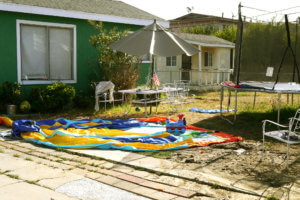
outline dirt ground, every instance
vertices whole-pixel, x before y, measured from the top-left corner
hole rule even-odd
[[[290,187],[294,184],[299,184],[300,178],[300,150],[299,145],[290,145],[288,168],[286,166],[286,151],[287,147],[285,143],[279,142],[270,138],[266,138],[265,148],[265,152],[262,151],[262,130],[260,125],[255,132],[245,130],[241,130],[239,125],[224,124],[218,114],[204,114],[188,112],[185,113],[188,123],[200,127],[213,129],[213,127],[205,121],[213,121],[216,129],[221,122],[223,126],[223,131],[234,135],[243,137],[243,142],[231,143],[215,144],[203,147],[196,147],[172,152],[171,160],[183,163],[196,163],[201,165],[202,167],[213,171],[225,173],[229,175],[251,178],[275,188],[286,187]],[[237,123],[244,123],[241,121],[237,121]],[[253,126],[257,126],[254,122]]]

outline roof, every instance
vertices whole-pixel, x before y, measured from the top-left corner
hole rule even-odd
[[[147,25],[153,22],[154,18],[162,24],[168,24],[167,21],[154,15],[118,0],[0,0],[0,10],[28,13],[50,15],[66,17],[77,18],[89,19],[103,21],[109,21],[109,19],[118,17],[119,21],[126,19],[130,22],[130,19],[136,19],[141,21],[139,22],[144,22],[144,24],[141,23],[137,25]],[[118,22],[118,20],[112,20],[112,22]]]
[[[169,21],[186,21],[190,22],[191,21],[195,22],[195,21],[199,22],[204,21],[220,21],[224,22],[237,23],[237,20],[228,18],[221,17],[217,16],[209,15],[194,13],[190,13],[185,15],[184,15],[180,17],[174,19]]]
[[[172,20],[170,20],[170,26],[174,28],[174,27],[187,26],[192,26],[201,24],[212,23],[231,24],[237,24],[237,20],[228,18],[220,17],[216,16],[208,15],[194,13],[190,13],[186,15],[184,15],[182,16]]]
[[[205,35],[195,34],[176,32],[172,32],[181,38],[192,43],[198,44],[202,46],[221,47],[226,47],[233,48],[235,47],[235,43],[222,39],[212,35]]]

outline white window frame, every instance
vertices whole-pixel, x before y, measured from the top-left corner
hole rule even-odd
[[[211,51],[205,51],[204,54],[204,66],[207,67],[212,67],[213,65],[213,52]],[[206,62],[205,56],[206,52],[208,55],[207,65],[206,65],[205,61]],[[211,63],[209,63],[210,59],[211,57]]]
[[[149,60],[142,60],[142,63],[152,63],[152,55],[149,53],[148,52],[149,56]]]
[[[176,67],[177,66],[177,56],[168,56],[166,58],[166,66],[169,67]],[[170,57],[171,58],[171,65],[167,65],[167,61],[168,57]],[[175,65],[173,65],[174,63],[172,61],[173,59],[172,58],[175,57],[176,59],[175,58]]]
[[[17,20],[16,26],[17,34],[17,64],[18,82],[22,85],[46,84],[49,84],[54,83],[59,81],[57,80],[22,80],[21,75],[21,41],[20,37],[21,31],[21,24],[28,25],[36,25],[52,27],[69,28],[73,29],[73,64],[72,68],[73,74],[72,73],[73,79],[74,80],[60,80],[60,82],[67,83],[77,83],[77,56],[76,51],[77,53],[76,25],[70,24],[55,23],[43,22],[36,21],[22,20]]]

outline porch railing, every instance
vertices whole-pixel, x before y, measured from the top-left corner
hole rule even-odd
[[[182,70],[178,70],[166,71],[158,70],[156,71],[160,79],[161,84],[162,83],[167,83],[174,82],[174,80],[189,80],[191,83],[191,85],[198,86],[202,86],[217,85],[225,81],[229,81],[230,79],[230,75],[231,73],[229,69],[221,70],[200,70],[202,71],[196,70],[188,70],[180,69]]]

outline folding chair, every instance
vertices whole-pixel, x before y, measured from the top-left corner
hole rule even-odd
[[[264,120],[263,123],[262,130],[263,128],[263,153],[264,151],[265,136],[267,136],[285,143],[287,144],[286,162],[286,164],[288,168],[289,150],[289,146],[292,144],[296,144],[300,143],[300,136],[299,132],[300,126],[299,127],[300,115],[300,109],[298,109],[293,117],[289,119],[289,125],[287,126],[268,120]],[[271,131],[266,131],[266,125],[268,124],[272,124],[277,126],[277,130]],[[285,128],[281,131],[280,128]]]

